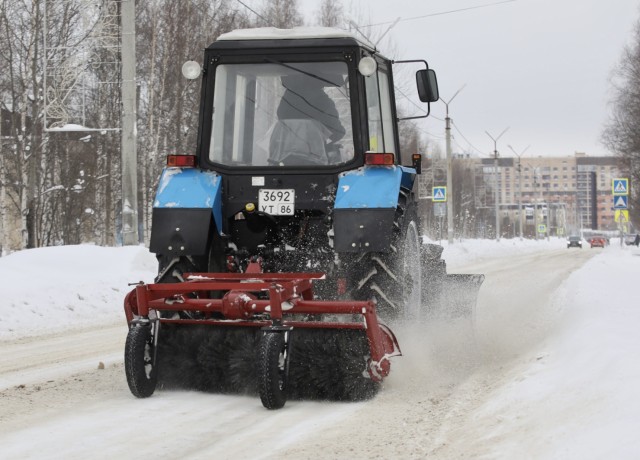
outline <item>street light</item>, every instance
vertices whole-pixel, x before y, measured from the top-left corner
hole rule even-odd
[[[512,146],[508,145],[509,148],[511,149],[518,159],[518,177],[519,181],[518,190],[518,208],[519,232],[520,240],[523,241],[523,227],[522,216],[523,212],[522,207],[522,186],[521,163],[521,158],[524,154],[530,147],[530,145],[525,148],[519,155]]]
[[[496,229],[496,241],[500,241],[500,229],[499,214],[498,191],[498,159],[497,142],[500,138],[510,127],[506,127],[495,139],[489,132],[485,131],[486,134],[493,140],[494,144],[494,187],[495,185],[494,194],[495,207]]]
[[[446,124],[445,128],[446,140],[447,170],[447,194],[449,203],[446,203],[447,211],[448,235],[448,244],[453,244],[454,238],[453,208],[452,179],[452,167],[451,134],[451,120],[449,116],[449,105],[453,100],[462,90],[466,86],[466,82],[462,87],[458,89],[450,99],[446,101],[441,98],[439,99],[445,104],[446,110],[446,115],[445,120]]]

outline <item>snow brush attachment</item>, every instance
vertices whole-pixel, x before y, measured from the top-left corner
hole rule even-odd
[[[390,330],[378,320],[374,304],[369,301],[329,301],[313,300],[312,281],[325,278],[323,274],[295,273],[229,273],[215,274],[186,274],[182,283],[140,284],[125,297],[125,312],[129,326],[129,334],[125,348],[125,370],[130,389],[136,397],[150,397],[157,386],[161,388],[181,388],[223,393],[258,394],[264,406],[269,409],[282,408],[288,398],[356,401],[375,396],[381,381],[390,373],[390,358],[401,354],[396,338]]]

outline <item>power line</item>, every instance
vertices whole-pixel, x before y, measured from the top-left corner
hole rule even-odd
[[[237,0],[238,2],[239,3],[252,12],[257,16],[266,22],[267,22],[267,19],[263,16],[250,7],[242,1],[241,0]]]
[[[378,23],[361,26],[362,27],[370,27],[391,24],[397,22],[401,22],[420,19],[437,16],[450,14],[460,12],[477,9],[484,8],[517,1],[518,0],[504,0],[500,1],[481,5],[458,9],[424,15],[401,19],[397,19],[393,21],[389,21]]]
[[[436,134],[421,128],[418,128],[418,131],[429,136],[431,138],[433,138],[439,140],[443,140],[444,138],[444,136],[440,134]]]
[[[457,126],[452,119],[452,123],[454,127],[454,128],[467,143],[470,147],[471,147],[477,152],[482,155],[485,155],[485,153],[480,150],[473,145],[463,134]]]
[[[408,102],[415,107],[425,115],[427,115],[427,112],[421,107],[411,100],[411,98],[405,93],[396,85],[394,85],[394,89],[398,92],[403,96],[404,96],[407,101]]]

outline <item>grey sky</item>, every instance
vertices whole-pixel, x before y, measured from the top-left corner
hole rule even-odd
[[[530,145],[526,156],[548,156],[573,155],[575,151],[595,155],[609,154],[599,140],[609,111],[610,75],[620,58],[624,45],[630,42],[634,25],[640,16],[640,0],[519,0],[460,12],[410,20],[414,17],[498,3],[502,0],[343,0],[346,12],[361,25],[392,22],[398,17],[403,19],[388,32],[389,42],[385,40],[379,45],[383,52],[395,59],[425,58],[437,72],[441,97],[447,101],[465,84],[463,89],[450,105],[450,115],[454,122],[454,151],[467,151],[489,157],[494,145],[485,130],[495,136],[510,127],[497,144],[502,156],[513,156],[508,144],[520,152]],[[438,142],[444,145],[444,104],[438,103],[432,106],[433,116],[420,125]],[[297,0],[307,23],[313,25],[313,13],[318,10],[319,0]],[[373,33],[379,34],[389,25],[379,25]]]

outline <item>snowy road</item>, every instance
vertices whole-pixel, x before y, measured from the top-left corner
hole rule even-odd
[[[435,455],[439,458],[477,457],[483,454],[483,427],[475,426],[469,415],[488,398],[509,372],[511,364],[554,331],[556,307],[552,301],[554,290],[598,251],[558,249],[506,257],[483,259],[465,266],[449,266],[449,272],[486,273],[478,305],[478,343],[475,348],[456,338],[457,325],[435,325],[407,330],[395,330],[405,355],[394,362],[393,371],[382,392],[372,401],[355,404],[288,402],[284,409],[273,413],[263,409],[258,398],[178,392],[158,392],[147,400],[137,400],[129,393],[123,373],[121,356],[126,330],[125,324],[109,323],[90,332],[84,330],[0,343],[4,352],[0,360],[0,441],[3,458],[239,458],[275,458],[291,455],[300,458],[370,457],[420,458]],[[97,369],[101,361],[105,369]]]

